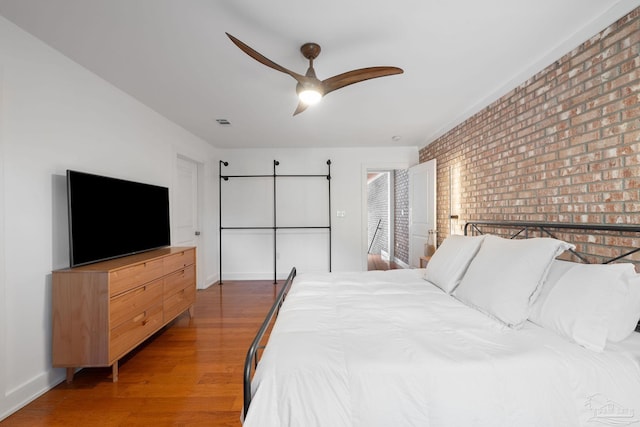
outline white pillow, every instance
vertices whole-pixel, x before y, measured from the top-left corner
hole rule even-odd
[[[602,351],[612,331],[617,339],[626,333],[623,339],[632,332],[638,319],[630,321],[633,326],[629,331],[629,320],[632,310],[623,310],[626,301],[629,297],[627,278],[631,275],[636,276],[633,264],[575,264],[553,284],[545,284],[549,289],[540,298],[531,314],[530,320],[563,336],[591,350]]]
[[[521,328],[528,317],[539,288],[544,281],[552,262],[557,255],[574,246],[562,241],[550,238],[508,239],[490,235],[486,237],[480,249],[469,266],[454,294],[462,302],[515,329]]]
[[[633,271],[624,272],[620,281],[616,283],[622,287],[622,292],[615,294],[623,297],[621,301],[616,301],[614,311],[614,315],[610,322],[609,326],[608,341],[617,342],[624,340],[632,334],[637,326],[640,319],[640,275],[635,272],[635,269],[632,265]]]
[[[434,284],[449,294],[457,287],[462,277],[468,266],[480,247],[485,236],[470,236],[452,235],[447,237],[433,255],[427,264],[424,279]]]
[[[533,303],[529,320],[533,320],[536,316],[539,316],[543,304],[551,290],[565,273],[575,266],[580,264],[575,262],[556,259],[554,259],[551,264],[546,278],[539,290],[537,297]]]

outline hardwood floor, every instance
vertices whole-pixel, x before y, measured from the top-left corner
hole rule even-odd
[[[392,261],[383,260],[380,255],[368,254],[368,271],[377,270],[382,270],[399,269],[404,268]]]
[[[2,422],[2,426],[216,426],[239,427],[242,404],[242,370],[247,349],[280,288],[269,281],[234,282],[228,281],[222,286],[214,285],[197,293],[194,318],[184,314],[121,361],[118,383],[111,382],[111,368],[90,368],[78,372],[72,384],[62,383]]]

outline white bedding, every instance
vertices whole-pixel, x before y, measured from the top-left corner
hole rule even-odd
[[[388,272],[301,274],[296,278],[281,310],[253,380],[253,399],[244,423],[245,427],[325,426],[330,427],[418,426],[425,427],[457,426],[526,427],[629,425],[640,426],[640,333],[622,342],[609,344],[604,352],[596,353],[569,342],[552,332],[528,322],[519,330],[511,330],[453,298],[423,279],[424,270],[393,270]]]

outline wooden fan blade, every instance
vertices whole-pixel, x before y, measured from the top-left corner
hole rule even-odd
[[[308,105],[302,102],[299,102],[297,107],[293,115],[294,116],[306,110],[308,106]]]
[[[370,79],[403,73],[403,69],[396,67],[383,66],[379,67],[371,67],[349,71],[329,78],[322,81],[325,95],[333,91],[346,86]]]
[[[304,76],[294,72],[278,64],[267,58],[244,43],[235,37],[228,33],[224,33],[229,37],[232,42],[244,52],[251,57],[264,65],[276,70],[287,74],[291,76],[299,82],[303,80]]]

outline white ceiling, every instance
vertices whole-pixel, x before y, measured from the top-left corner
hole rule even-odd
[[[383,0],[235,0],[0,0],[0,14],[177,124],[220,148],[256,147],[423,146],[519,84],[639,5],[640,0]],[[330,93],[321,103],[298,115],[291,116],[297,104],[294,79],[254,61],[230,42],[224,32],[229,32],[278,64],[303,74],[308,64],[298,50],[305,41],[319,42],[323,51],[313,64],[320,80],[357,68],[388,65],[404,68],[404,74],[365,81]],[[215,119],[228,119],[232,125],[220,126]]]

